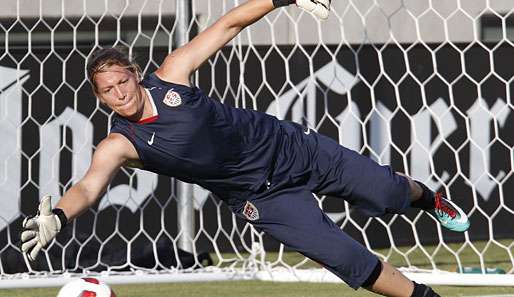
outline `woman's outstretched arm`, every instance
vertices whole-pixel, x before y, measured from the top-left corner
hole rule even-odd
[[[259,20],[275,8],[272,0],[249,0],[243,4],[234,8],[220,18],[212,25],[200,33],[190,42],[174,51],[166,57],[163,63],[155,73],[163,80],[181,84],[188,85],[191,74],[195,71],[216,52],[223,47],[236,36],[246,27]]]

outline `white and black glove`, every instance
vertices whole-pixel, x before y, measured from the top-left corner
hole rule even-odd
[[[326,20],[329,16],[330,10],[331,0],[273,0],[274,7],[278,7],[285,6],[296,3],[297,6],[309,12],[319,19]]]
[[[40,202],[37,215],[32,217],[25,218],[22,224],[24,231],[21,233],[22,251],[30,261],[34,261],[41,249],[49,244],[56,236],[65,225],[67,223],[67,219],[64,213],[61,209],[52,209],[51,204],[51,196],[45,196]]]

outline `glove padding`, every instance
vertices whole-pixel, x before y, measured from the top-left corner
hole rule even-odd
[[[301,8],[313,14],[317,18],[322,20],[326,20],[329,16],[330,10],[331,0],[296,0],[296,5]]]
[[[21,247],[22,251],[30,261],[34,261],[41,249],[49,244],[61,230],[61,222],[57,215],[52,212],[51,201],[51,196],[44,196],[39,205],[39,210],[37,215],[33,217],[28,217],[24,219],[22,226],[24,230],[21,234],[22,247]]]

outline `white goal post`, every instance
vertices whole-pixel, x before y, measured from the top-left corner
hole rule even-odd
[[[293,6],[277,10],[246,30],[229,45],[210,59],[194,76],[194,82],[215,99],[234,106],[255,109],[303,124],[332,137],[346,146],[412,176],[436,190],[442,191],[464,208],[471,220],[471,230],[462,234],[443,230],[430,215],[413,210],[401,215],[367,218],[337,197],[317,196],[320,206],[348,233],[382,258],[400,267],[414,280],[430,284],[507,286],[514,284],[514,104],[512,97],[514,74],[514,10],[507,1],[465,0],[429,1],[390,1],[336,0],[329,21],[320,22]],[[35,212],[41,196],[51,194],[55,205],[61,194],[85,173],[96,145],[107,135],[112,112],[95,100],[85,76],[85,61],[97,47],[125,46],[147,74],[155,70],[167,53],[185,42],[243,0],[108,1],[104,0],[41,1],[26,8],[22,0],[0,2],[0,156],[0,288],[56,286],[81,275],[96,275],[110,283],[163,282],[252,279],[276,281],[339,282],[335,276],[237,219],[222,202],[201,188],[139,170],[122,169],[99,204],[71,223],[32,265],[20,254],[19,235],[22,218]]]

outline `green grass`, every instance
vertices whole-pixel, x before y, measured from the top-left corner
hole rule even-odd
[[[218,297],[222,296],[227,297],[238,297],[242,296],[249,297],[338,297],[350,296],[353,297],[378,296],[361,289],[355,291],[342,284],[293,283],[279,283],[252,281],[242,281],[240,282],[220,282],[198,283],[155,284],[112,286],[118,297],[174,297],[178,296],[183,297]],[[500,294],[514,294],[514,287],[437,287],[433,287],[441,296],[450,297],[470,296]],[[54,288],[47,289],[34,289],[0,290],[0,297],[55,297],[58,290]]]
[[[433,259],[437,268],[441,270],[452,271],[456,271],[459,263],[456,259],[460,259],[461,266],[469,266],[480,267],[480,253],[486,267],[500,268],[508,272],[514,270],[513,261],[510,254],[514,254],[514,239],[500,240],[496,243],[481,241],[475,241],[472,246],[468,244],[456,243],[448,244],[445,246],[424,246],[425,252],[419,248],[411,249],[411,247],[401,247],[396,250],[390,249],[376,249],[375,251],[382,255],[388,256],[388,262],[398,267],[403,267],[414,266],[423,269],[427,269],[431,270],[433,267],[427,254]],[[265,260],[283,267],[283,264],[303,269],[321,267],[316,263],[306,259],[300,254],[293,252],[285,252],[280,259],[278,252],[267,252]],[[229,259],[236,259],[235,254],[221,254],[223,261],[216,255],[212,254],[212,259],[218,259],[218,262],[214,264],[220,267],[227,267],[235,262]],[[248,257],[248,254],[241,254],[241,259]],[[232,266],[235,267],[240,267],[240,262]]]
[[[378,296],[363,290],[354,291],[344,284],[294,283],[279,283],[255,281],[239,281],[237,282],[215,282],[181,283],[133,285],[118,285],[113,287],[118,297],[165,297],[169,296],[194,297],[230,297],[234,296],[255,297],[304,297]],[[473,247],[460,244],[449,244],[447,248],[430,246],[424,248],[435,259],[438,268],[452,271],[456,269],[457,261],[450,251],[457,252],[464,266],[479,266],[480,262],[478,254],[483,253],[486,267],[497,267],[512,272],[512,261],[508,252],[514,253],[513,240],[504,240],[495,245],[488,244],[484,242],[474,242]],[[458,287],[441,286],[433,288],[442,296],[453,296],[457,297],[468,296],[511,294],[514,296],[514,283],[512,287]],[[422,268],[432,269],[427,256],[418,248],[409,252],[407,256],[401,255],[408,252],[409,248],[402,247],[395,251],[389,249],[377,250],[381,255],[389,255],[389,262],[397,266],[407,266],[407,259],[412,265]],[[311,261],[305,261],[304,257],[297,253],[291,252],[285,252],[280,258],[278,253],[266,253],[266,260],[275,263],[279,266],[283,264],[293,266],[297,265],[301,268],[319,267],[319,265]],[[55,297],[59,288],[46,288],[44,289],[30,289],[0,290],[0,297]],[[230,260],[237,257],[233,254],[221,254],[223,260],[217,263],[219,267],[230,266],[237,267],[241,265]],[[220,259],[216,255],[212,254],[213,259]],[[498,246],[505,245],[507,249]]]

